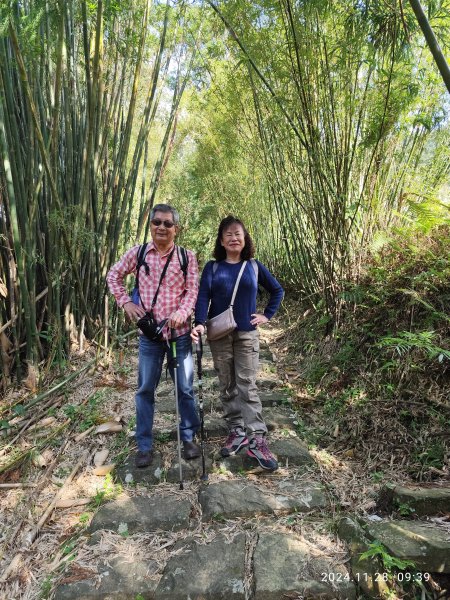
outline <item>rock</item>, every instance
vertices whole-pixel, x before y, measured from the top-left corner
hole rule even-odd
[[[130,484],[141,483],[151,485],[160,483],[164,479],[163,460],[160,452],[155,452],[151,465],[145,468],[136,468],[134,465],[134,455],[130,453],[130,455],[124,464],[116,468],[116,474],[119,480],[124,484]]]
[[[268,431],[284,432],[289,437],[295,434],[295,426],[292,422],[296,419],[292,418],[290,409],[280,408],[272,408],[270,409],[265,409],[263,415]]]
[[[222,417],[213,415],[207,415],[204,420],[205,422],[205,430],[207,434],[208,438],[222,437],[226,437],[228,434],[228,428],[225,421]]]
[[[158,566],[156,562],[151,560],[136,560],[130,561],[130,556],[109,558],[108,563],[100,563],[97,570],[90,575],[86,573],[83,579],[83,572],[72,569],[63,580],[62,584],[57,587],[54,596],[55,600],[102,600],[109,599],[134,600],[139,596],[146,600],[154,600],[158,579],[148,579],[152,574],[157,572]],[[71,578],[76,579],[71,582]]]
[[[432,516],[450,512],[450,487],[423,488],[417,487],[412,488],[392,485],[388,485],[380,492],[380,498],[383,505],[392,510],[397,509],[402,505],[418,516]]]
[[[175,550],[185,547],[186,551],[169,559],[155,594],[156,600],[202,600],[206,599],[217,600],[244,600],[245,596],[244,582],[245,572],[245,535],[239,534],[232,539],[228,540],[220,534],[210,542],[206,544],[180,542],[176,545]]]
[[[187,460],[182,459],[182,473],[183,481],[191,481],[200,480],[203,471],[201,455],[200,458]],[[172,463],[166,474],[166,481],[172,483],[178,483],[180,479],[178,456]],[[205,449],[205,470],[207,475],[210,472],[212,467],[212,461],[209,456],[210,450]]]
[[[146,532],[158,530],[178,530],[189,527],[189,518],[191,510],[191,504],[187,499],[174,496],[135,497],[131,498],[123,493],[118,499],[103,506],[94,516],[89,529],[91,533],[101,529],[108,529],[120,533],[127,533]]]
[[[360,556],[369,549],[370,540],[361,525],[356,521],[347,517],[340,520],[338,531],[338,536],[347,543],[350,553],[350,566],[352,574],[358,585],[364,592],[367,597],[375,599],[384,597],[389,591],[387,584],[376,574],[384,571],[382,563],[376,558],[360,559]]]
[[[344,565],[337,564],[330,559],[320,555],[320,551],[312,552],[311,546],[300,538],[291,534],[279,533],[260,533],[254,556],[254,585],[255,589],[254,600],[279,600],[295,592],[302,596],[315,598],[348,600],[356,598],[356,590],[350,575]]]
[[[450,536],[448,530],[428,522],[394,520],[375,523],[368,521],[366,527],[369,534],[372,538],[380,541],[389,551],[393,555],[401,559],[414,561],[417,570],[424,572],[450,573]]]
[[[280,466],[296,466],[313,465],[314,461],[308,450],[307,445],[296,437],[273,439],[269,439],[269,446],[272,453],[276,456]]]
[[[242,479],[237,480],[217,482],[206,485],[199,491],[199,499],[203,512],[203,521],[221,517],[229,519],[248,516],[277,513],[287,513],[295,511],[306,511],[324,508],[327,504],[326,496],[322,487],[310,485],[293,481],[280,481],[274,491],[264,491],[254,484]]]
[[[263,408],[264,407],[270,407],[278,405],[289,405],[292,403],[292,399],[285,392],[277,391],[266,391],[262,390],[258,392]]]
[[[279,376],[275,373],[260,372],[257,377],[256,383],[259,389],[267,388],[268,389],[272,389],[276,387],[279,383]]]

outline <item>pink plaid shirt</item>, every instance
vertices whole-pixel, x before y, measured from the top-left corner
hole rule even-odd
[[[195,254],[191,251],[187,250],[189,262],[185,280],[180,264],[176,248],[161,284],[153,312],[158,322],[170,316],[176,310],[185,322],[181,327],[176,329],[176,335],[179,336],[190,331],[190,317],[194,309],[198,292],[198,265]],[[141,267],[139,273],[139,290],[142,307],[149,311],[159,282],[162,271],[173,246],[161,257],[152,241],[147,247],[145,260],[149,267],[149,272],[147,276],[145,266]],[[139,246],[135,246],[126,252],[116,264],[112,266],[107,275],[107,282],[111,293],[115,296],[118,306],[121,307],[131,299],[124,286],[124,277],[131,273],[136,274],[137,258]]]

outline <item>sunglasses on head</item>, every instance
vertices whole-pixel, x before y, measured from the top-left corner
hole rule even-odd
[[[152,219],[151,222],[154,226],[158,227],[162,224],[163,224],[165,228],[172,228],[175,224],[174,222],[167,220],[156,219]]]

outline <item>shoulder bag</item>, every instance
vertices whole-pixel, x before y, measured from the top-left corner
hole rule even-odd
[[[239,283],[246,265],[248,261],[244,261],[239,272],[234,288],[230,304],[228,308],[225,311],[206,321],[207,339],[208,341],[212,341],[220,339],[224,337],[231,332],[237,327],[233,313],[233,306]]]

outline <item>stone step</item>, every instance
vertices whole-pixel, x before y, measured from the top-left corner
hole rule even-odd
[[[421,521],[409,521],[403,520],[381,521],[376,522],[365,520],[366,528],[370,537],[379,541],[386,546],[391,554],[401,559],[413,561],[415,565],[415,569],[423,572],[450,573],[450,532],[448,527],[440,527],[436,523]]]
[[[290,409],[280,408],[268,408],[262,412],[269,432],[276,432],[280,431],[291,432],[295,432],[295,416]],[[177,432],[175,426],[175,416],[170,413],[164,413],[155,416],[154,438],[156,442],[160,442],[177,439]],[[217,413],[212,413],[204,412],[204,426],[206,439],[225,438],[228,434],[228,428],[224,419]]]
[[[417,516],[436,516],[441,514],[450,513],[450,487],[406,487],[387,484],[380,493],[379,505],[384,509],[397,510],[401,509]]]
[[[142,483],[148,485],[156,485],[164,481],[175,483],[179,481],[179,471],[178,452],[176,442],[172,440],[158,445],[160,449],[155,450],[153,460],[150,466],[146,468],[135,468],[134,463],[134,455],[130,455],[123,464],[116,468],[116,475],[123,484],[131,484]],[[247,455],[245,449],[241,450],[237,455],[224,458],[219,453],[220,444],[213,445],[209,442],[205,444],[204,452],[206,473],[219,472],[229,472],[233,474],[238,474],[244,472],[264,472],[255,459]],[[284,468],[293,467],[311,469],[314,465],[314,461],[310,454],[306,445],[292,432],[286,432],[291,435],[270,439],[270,449],[276,457],[280,466]],[[203,473],[202,457],[187,461],[182,458],[182,472],[184,481],[198,481]],[[218,426],[223,427],[221,436],[222,440],[227,432],[222,423],[223,419],[218,419]],[[162,455],[163,450],[165,454],[174,457],[168,461]]]
[[[139,598],[147,600],[154,600],[156,589],[158,585],[158,579],[153,579],[148,576],[158,571],[158,564],[152,560],[142,560],[134,558],[131,562],[129,556],[120,556],[116,557],[109,557],[92,568],[90,576],[85,568],[82,573],[76,571],[71,576],[71,570],[56,589],[54,597],[55,600],[105,600],[109,599],[132,600]]]
[[[217,535],[212,542],[205,544],[199,544],[192,540],[180,542],[175,547],[180,553],[170,558],[167,564],[155,593],[155,600],[196,600],[201,598],[245,600],[245,578],[246,538],[244,534],[240,533],[231,542],[223,535]]]
[[[126,494],[121,494],[117,499],[104,505],[94,516],[88,530],[91,534],[98,530],[105,529],[124,535],[149,532],[158,530],[169,531],[176,531],[188,528],[190,515],[192,507],[191,502],[186,498],[170,495],[165,496],[161,495],[153,497],[130,497]]]
[[[343,564],[337,564],[330,559],[311,550],[311,545],[293,534],[264,532],[245,534],[241,533],[228,537],[220,533],[209,543],[198,543],[192,540],[186,548],[181,542],[178,548],[184,552],[170,558],[155,593],[155,600],[199,600],[204,598],[217,599],[245,599],[250,591],[254,600],[276,600],[305,597],[312,598],[351,600],[356,599],[356,588],[348,572]]]
[[[277,514],[296,512],[302,512],[325,508],[329,505],[325,491],[322,486],[304,482],[283,480],[275,483],[273,488],[264,489],[263,486],[250,482],[244,478],[236,480],[222,481],[204,485],[199,493],[199,501],[202,508],[202,517],[203,521],[227,519],[233,519],[239,517],[248,517],[256,515]]]

